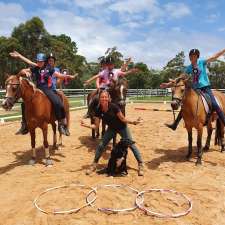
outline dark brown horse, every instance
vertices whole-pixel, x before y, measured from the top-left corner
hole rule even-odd
[[[128,87],[128,83],[126,79],[124,78],[119,78],[117,81],[113,80],[112,80],[108,90],[111,97],[111,102],[115,103],[115,104],[119,105],[120,108],[123,114],[125,115],[126,100],[127,91]],[[97,95],[97,91],[95,90],[88,94],[87,101],[89,107],[89,102]],[[92,133],[92,138],[99,137],[99,130],[96,132],[93,128]],[[91,121],[92,125],[94,123],[94,119],[91,112],[95,111],[93,110],[95,109],[90,109],[89,111],[91,115]],[[102,136],[105,132],[106,126],[103,122],[102,125]],[[116,142],[115,138],[113,142],[115,145],[115,140]],[[92,106],[95,107],[95,104]]]
[[[173,100],[171,105],[176,110],[180,104],[181,106],[182,116],[184,120],[186,129],[188,133],[188,140],[189,144],[187,158],[189,159],[192,154],[192,130],[194,127],[197,131],[197,158],[196,165],[201,164],[202,155],[203,153],[202,144],[202,140],[203,128],[206,123],[207,119],[207,114],[204,107],[203,102],[200,95],[193,89],[190,80],[184,74],[174,82],[174,86],[172,89],[172,96]],[[217,118],[217,130],[219,130],[218,135],[219,133],[219,138],[221,145],[221,151],[224,151],[224,126],[222,122]],[[204,150],[208,150],[210,146],[210,142],[212,133],[212,125],[213,115],[208,119],[207,128],[208,134]],[[225,97],[222,93],[217,91],[213,91],[214,96],[218,99],[222,106],[224,113],[225,111]]]
[[[53,134],[53,148],[57,147],[56,123],[55,122],[56,120],[54,114],[53,108],[51,103],[44,93],[40,90],[35,87],[33,83],[32,83],[27,79],[22,77],[18,74],[19,75],[11,75],[6,81],[6,94],[5,99],[2,104],[2,107],[7,110],[10,110],[20,97],[22,98],[25,104],[25,115],[28,129],[30,133],[31,138],[32,154],[32,158],[28,163],[32,165],[36,162],[35,139],[35,132],[36,128],[41,128],[43,135],[43,143],[45,150],[45,156],[46,160],[45,162],[46,166],[52,165],[52,161],[50,158],[49,150],[49,146],[47,138],[48,128],[48,124],[52,124]],[[67,99],[64,94],[59,94],[63,101],[68,121],[69,113],[69,104]],[[62,138],[60,134],[60,144],[62,144]]]

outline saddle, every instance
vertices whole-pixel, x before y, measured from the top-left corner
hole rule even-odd
[[[214,111],[212,104],[212,103],[211,99],[209,95],[203,91],[198,89],[195,90],[198,95],[200,95],[201,99],[203,103],[206,114],[207,114],[206,119],[205,125],[207,125],[210,118]],[[220,106],[220,104],[217,98],[215,97],[216,100],[219,106]]]

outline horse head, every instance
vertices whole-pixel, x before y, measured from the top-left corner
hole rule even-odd
[[[190,82],[189,76],[188,78],[186,74],[181,74],[177,79],[173,80],[170,79],[170,81],[172,84],[172,89],[171,87],[172,93],[172,99],[171,106],[173,110],[177,110],[181,104],[182,101],[185,94],[185,90],[191,87],[189,80]]]
[[[126,96],[128,87],[128,83],[126,79],[124,78],[120,78],[116,81],[113,80],[111,83],[109,91],[113,102],[114,102],[122,106],[124,106],[126,103]]]
[[[5,83],[5,87],[6,91],[5,97],[2,103],[2,107],[6,110],[11,110],[14,105],[21,96],[20,85],[19,75],[11,75],[6,79]]]

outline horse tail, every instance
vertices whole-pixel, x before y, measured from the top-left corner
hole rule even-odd
[[[215,145],[221,145],[222,140],[221,133],[221,127],[222,129],[221,124],[221,123],[218,117],[216,121],[215,137]]]

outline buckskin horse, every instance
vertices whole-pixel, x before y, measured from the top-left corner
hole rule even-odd
[[[202,99],[199,93],[198,93],[192,88],[192,84],[189,78],[184,74],[180,76],[180,77],[173,81],[172,94],[172,105],[173,109],[177,109],[180,104],[181,106],[182,116],[184,120],[185,126],[188,133],[188,153],[186,157],[190,159],[192,152],[192,130],[194,127],[197,131],[197,158],[196,165],[201,164],[202,155],[204,150],[208,150],[210,146],[211,136],[213,131],[212,127],[213,113],[207,120],[207,113],[204,106]],[[221,152],[225,151],[224,150],[224,126],[222,122],[217,117],[216,130],[216,138],[221,145]],[[223,111],[225,112],[225,98],[224,94],[218,91],[213,91],[214,95],[219,102]],[[206,143],[204,149],[202,149],[202,139],[203,129],[204,125],[207,125],[207,134],[208,132]]]
[[[7,110],[10,110],[20,97],[22,98],[25,104],[25,115],[29,132],[31,137],[32,157],[29,162],[29,164],[34,165],[36,161],[35,138],[35,129],[39,127],[42,131],[43,135],[43,143],[45,151],[45,162],[46,166],[52,165],[52,160],[50,159],[49,146],[47,138],[48,128],[48,124],[51,124],[53,131],[53,148],[57,148],[56,121],[52,105],[50,101],[42,91],[36,88],[34,84],[29,81],[28,79],[21,77],[20,73],[17,75],[13,75],[9,76],[5,83],[6,85],[6,94],[5,99],[2,104],[2,107]],[[63,102],[65,109],[66,117],[69,121],[69,104],[68,100],[63,93],[60,93],[60,96]],[[62,145],[62,138],[60,134],[59,140],[60,144]]]

